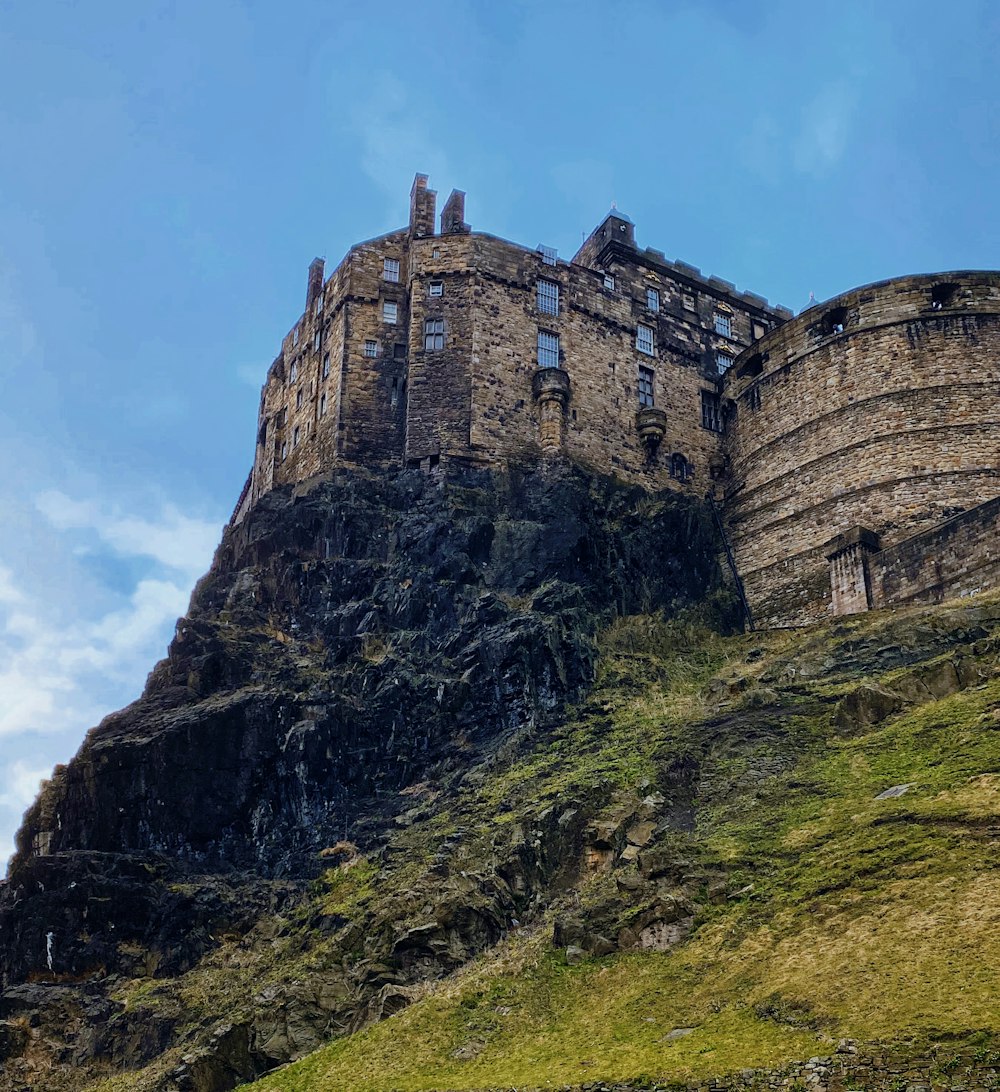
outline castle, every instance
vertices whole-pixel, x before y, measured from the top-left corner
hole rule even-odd
[[[564,457],[651,489],[674,489],[711,497],[721,510],[733,567],[758,624],[783,625],[890,604],[966,593],[1000,582],[1000,272],[972,272],[898,278],[854,290],[798,315],[650,248],[639,249],[630,219],[613,209],[568,262],[543,245],[533,250],[471,229],[465,218],[464,193],[453,191],[435,228],[436,196],[419,173],[412,186],[408,226],[353,247],[329,278],[319,258],[309,266],[305,310],[285,338],[262,389],[254,466],[234,514],[234,524],[271,488],[311,478],[343,461],[373,467],[405,466],[441,473],[451,466],[491,467],[512,459]]]

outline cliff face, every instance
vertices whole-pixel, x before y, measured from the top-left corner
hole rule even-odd
[[[0,890],[0,1053],[9,1057],[0,1088],[28,1087],[44,1069],[46,1087],[80,1087],[102,1069],[147,1063],[180,1037],[195,1043],[176,1007],[138,1017],[119,996],[124,980],[168,981],[208,959],[224,938],[246,936],[267,915],[296,913],[325,864],[383,851],[390,833],[407,827],[424,794],[447,795],[517,752],[587,690],[595,675],[595,632],[617,615],[678,609],[703,601],[719,584],[714,533],[701,505],[675,495],[657,497],[566,469],[495,475],[468,472],[440,485],[414,471],[376,477],[356,471],[266,497],[239,527],[227,531],[208,575],[199,584],[166,658],[153,670],[140,700],[95,727],[70,765],[58,770],[26,815],[7,883]],[[400,982],[437,974],[497,939],[559,873],[559,853],[546,864],[529,859],[492,910],[466,913],[465,947],[397,960]],[[219,1061],[161,1074],[159,1087],[224,1088],[297,1052],[287,1043],[249,1055],[244,1042],[228,1070],[226,1040],[211,1053]],[[391,979],[360,975],[342,988],[353,1000],[316,1009],[350,1022]]]

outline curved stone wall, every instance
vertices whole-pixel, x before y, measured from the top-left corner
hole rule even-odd
[[[886,547],[1000,494],[1000,273],[966,272],[900,278],[866,286],[816,306],[774,331],[738,357],[723,390],[729,400],[727,521],[738,566],[755,612],[761,624],[793,624],[823,615],[829,605],[829,579],[824,547],[832,538],[859,523],[878,533]]]

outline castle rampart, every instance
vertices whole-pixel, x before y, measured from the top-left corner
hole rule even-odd
[[[997,395],[1000,382],[1000,274],[969,272],[901,278],[867,286],[813,308],[776,330],[740,357],[724,386],[731,405],[727,444],[730,461],[725,510],[737,563],[755,611],[763,621],[801,621],[822,614],[830,603],[825,548],[834,535],[858,524],[877,533],[884,548],[1000,494],[1000,422],[997,418]]]
[[[472,229],[465,217],[465,194],[453,191],[435,232],[435,194],[419,174],[412,188],[408,226],[353,247],[328,278],[319,258],[309,267],[305,310],[284,340],[263,388],[252,479],[233,516],[238,521],[271,487],[304,480],[344,462],[390,467],[498,466],[511,459],[562,457],[649,488],[711,494],[722,504],[738,570],[760,624],[789,624],[872,605],[880,594],[871,577],[874,555],[1000,495],[1000,273],[969,272],[897,278],[856,289],[795,317],[761,298],[636,243],[632,221],[613,208],[569,262],[544,247],[532,249]],[[861,537],[838,553],[830,541],[855,531]]]

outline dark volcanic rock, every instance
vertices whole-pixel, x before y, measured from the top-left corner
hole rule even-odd
[[[111,976],[173,976],[194,965],[222,933],[243,934],[261,914],[276,909],[318,873],[317,852],[347,837],[362,846],[372,843],[401,808],[399,790],[425,779],[444,786],[516,736],[537,730],[586,689],[594,674],[594,630],[616,614],[689,606],[718,582],[714,530],[700,503],[674,494],[658,497],[568,468],[499,475],[468,471],[441,484],[412,471],[376,476],[356,470],[264,497],[242,525],[226,532],[209,574],[200,582],[165,659],[152,671],[142,698],[93,729],[71,764],[59,769],[25,817],[8,881],[0,887],[0,974],[7,992],[0,1018],[23,1003],[9,989],[24,981],[103,983]],[[471,943],[492,944],[504,927],[490,912],[456,905],[425,934],[400,937],[393,964],[405,969]],[[132,1022],[101,1013],[68,1049],[132,1065],[158,1051],[170,1033],[169,1020],[140,1034]],[[217,1061],[194,1064],[183,1077],[195,1087],[224,1087],[243,1062],[226,1062],[220,1049]],[[8,1030],[3,1043],[8,1054],[23,1047],[21,1030]],[[249,1033],[234,1023],[226,1043]]]

